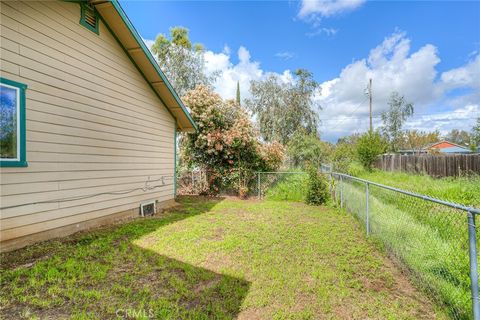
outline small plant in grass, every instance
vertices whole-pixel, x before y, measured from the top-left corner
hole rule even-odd
[[[307,194],[305,200],[307,204],[316,205],[320,205],[326,203],[329,197],[328,183],[324,175],[318,172],[318,170],[312,166],[308,168],[308,173],[309,177]]]

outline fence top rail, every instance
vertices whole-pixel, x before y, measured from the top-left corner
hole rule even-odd
[[[371,181],[352,176],[346,174],[335,172],[326,172],[332,175],[336,175],[342,177],[344,177],[362,182],[366,184],[374,185],[385,189],[397,192],[428,201],[440,204],[451,207],[457,209],[480,215],[480,209],[474,207],[470,207],[463,205],[447,201],[428,196],[420,194],[389,186],[381,184]]]
[[[283,171],[267,172],[262,172],[258,171],[260,172],[256,172],[256,174],[306,174],[306,172],[293,172]]]

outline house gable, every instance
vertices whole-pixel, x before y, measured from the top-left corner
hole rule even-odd
[[[99,13],[103,22],[120,44],[132,62],[138,69],[152,88],[157,94],[159,98],[176,120],[180,131],[192,132],[198,129],[195,124],[188,111],[162,71],[150,51],[146,46],[141,37],[132,24],[121,7],[117,0],[106,1],[104,0],[92,0],[90,2]]]
[[[437,149],[448,148],[456,146],[456,145],[447,141],[443,141],[436,143],[430,146],[429,145],[429,149],[433,149],[433,148]]]

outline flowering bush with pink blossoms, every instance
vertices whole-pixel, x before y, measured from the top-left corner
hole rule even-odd
[[[230,100],[225,101],[208,87],[201,85],[194,90],[189,91],[182,99],[190,109],[191,114],[198,127],[198,132],[184,135],[181,142],[181,160],[183,165],[200,168],[209,172],[208,189],[205,193],[215,194],[226,188],[234,189],[243,194],[247,192],[255,171],[274,171],[282,164],[284,156],[284,147],[278,143],[263,144],[260,140],[247,113],[241,106]]]

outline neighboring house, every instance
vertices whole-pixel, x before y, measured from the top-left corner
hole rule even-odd
[[[104,0],[85,3],[62,1],[1,1],[0,6],[1,89],[0,174],[1,183],[0,250],[9,250],[54,237],[64,236],[83,229],[138,215],[141,203],[153,201],[158,208],[172,204],[175,194],[176,131],[192,132],[197,129],[187,110],[159,68],[151,54],[117,2]]]
[[[469,148],[452,143],[448,141],[439,141],[441,142],[434,143],[424,147],[423,150],[424,150],[429,153],[454,154],[467,154],[472,152]]]
[[[432,143],[425,146],[419,149],[412,149],[398,150],[397,153],[403,155],[411,155],[416,154],[414,155],[431,154],[468,154],[473,152],[469,148],[452,143],[448,141],[439,141],[441,142]]]
[[[427,151],[423,149],[402,149],[397,151],[397,154],[406,155],[418,155],[427,153]]]

